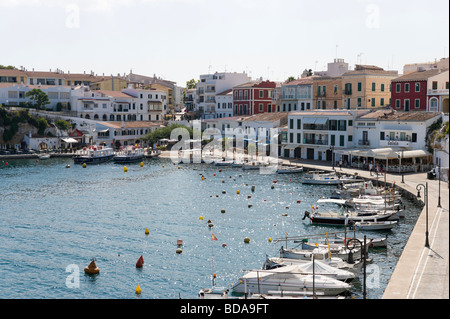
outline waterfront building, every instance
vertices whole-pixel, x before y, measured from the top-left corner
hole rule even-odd
[[[195,111],[196,90],[197,89],[194,88],[190,89],[186,89],[185,91],[184,98],[184,102],[185,116],[189,119],[190,119],[194,118],[196,114]]]
[[[314,109],[343,109],[342,100],[343,92],[342,81],[342,77],[322,76],[313,77],[313,95],[314,95],[312,104]]]
[[[290,113],[288,117],[288,127],[286,138],[282,139],[282,155],[286,157],[316,160],[334,161],[335,164],[341,160],[348,165],[368,165],[370,161],[374,163],[379,160],[387,167],[388,171],[398,172],[399,161],[404,160],[403,165],[407,162],[409,171],[424,171],[430,168],[432,162],[426,142],[426,136],[428,127],[441,118],[443,113],[419,112],[398,112],[394,110],[377,110],[373,111],[365,110],[317,110],[315,111]],[[395,167],[387,164],[389,160],[397,160]]]
[[[71,94],[71,100],[72,110],[77,117],[103,121],[162,121],[167,110],[167,106],[166,102],[167,98],[165,93],[157,90],[147,90],[130,88],[124,89],[121,92],[104,90],[92,91],[83,86],[72,89]]]
[[[34,89],[39,89],[48,95],[50,104],[45,105],[45,109],[57,110],[58,105],[60,104],[62,108],[67,109],[70,99],[71,87],[67,86],[41,85],[33,85],[6,83],[0,83],[0,104],[12,106],[24,106],[33,104],[33,101],[25,94]]]
[[[232,117],[233,115],[233,100],[232,89],[229,89],[225,91],[217,94],[216,97],[216,105],[215,109],[216,113],[215,118],[219,118]]]
[[[403,68],[403,75],[405,75],[422,70],[441,69],[449,69],[449,59],[448,57],[446,58],[442,58],[438,61],[436,60],[433,62],[415,63],[409,64],[405,64]]]
[[[391,88],[392,96],[392,106],[395,110],[410,111],[449,112],[449,101],[448,97],[449,87],[449,70],[434,69],[426,70],[422,69],[396,78],[392,80]]]
[[[217,114],[216,109],[216,95],[244,83],[250,82],[251,78],[246,73],[226,72],[218,73],[200,75],[200,79],[196,88],[196,94],[197,98],[195,102],[196,110],[199,119],[208,119],[216,117]]]
[[[241,115],[252,115],[256,114],[277,111],[272,105],[272,98],[271,94],[276,87],[276,83],[271,81],[265,81],[261,80],[259,81],[249,82],[232,87],[233,101],[233,112],[234,116]]]
[[[122,146],[141,144],[140,139],[144,137],[147,134],[154,131],[159,128],[165,127],[162,122],[136,121],[132,121],[130,122],[97,122],[93,139],[94,144],[99,145],[104,145],[109,146],[115,149],[118,149]]]
[[[354,116],[353,112],[342,110],[312,110],[301,112],[293,112],[288,115],[288,123],[287,138],[285,138],[286,144],[282,144],[282,148],[281,152],[285,157],[315,160],[320,160],[333,161],[333,153],[335,149],[347,149],[353,147],[353,126]]]
[[[287,83],[281,85],[281,103],[281,112],[288,112],[303,111],[312,109],[313,101],[313,77],[308,77],[291,81]]]
[[[348,109],[354,109],[358,108],[369,109],[384,108],[391,105],[391,82],[393,79],[398,77],[398,71],[387,71],[382,68],[376,66],[362,65],[356,65],[354,70],[346,72],[342,76],[342,87],[343,85],[342,102],[343,108]]]

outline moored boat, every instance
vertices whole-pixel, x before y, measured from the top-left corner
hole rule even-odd
[[[114,156],[114,152],[112,148],[103,146],[89,146],[77,151],[73,158],[75,164],[97,164],[107,162],[111,160]]]
[[[278,167],[277,172],[279,174],[285,174],[298,173],[302,173],[303,171],[303,167],[301,166],[287,166],[283,165]]]
[[[145,154],[144,149],[143,149],[138,146],[127,146],[126,148],[122,148],[117,152],[115,154],[113,158],[114,162],[117,163],[128,163],[139,162],[143,160],[145,156]]]
[[[363,230],[390,230],[395,226],[397,225],[397,221],[368,221],[364,222],[356,222],[354,226],[355,226],[356,229]]]

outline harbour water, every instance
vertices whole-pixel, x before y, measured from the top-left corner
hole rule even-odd
[[[138,164],[128,164],[126,173],[121,165],[110,163],[83,167],[74,164],[70,158],[64,159],[53,158],[48,160],[11,160],[0,162],[0,299],[32,298],[65,299],[191,298],[198,298],[197,293],[202,288],[211,288],[212,274],[216,273],[215,285],[229,287],[247,270],[261,268],[267,256],[279,256],[280,245],[268,240],[287,236],[302,236],[342,230],[342,228],[310,225],[308,219],[302,220],[304,213],[320,198],[330,196],[335,186],[301,185],[301,174],[266,175],[231,167],[218,167],[208,164],[185,164],[175,165],[168,159],[147,159],[142,167]],[[388,235],[388,249],[370,250],[369,256],[373,261],[369,266],[367,298],[377,299],[381,297],[421,209],[406,201],[408,213]],[[82,269],[89,264],[94,257],[101,274],[93,276],[85,275]],[[353,281],[352,298],[362,298],[362,275],[359,280]],[[135,263],[142,254],[145,267],[136,268]],[[183,240],[182,253],[177,255],[177,239]],[[138,284],[143,292],[139,296],[134,293]],[[211,229],[207,225],[208,218],[215,224]],[[378,237],[384,233],[366,233]],[[250,237],[250,243],[244,243],[244,237]],[[218,238],[217,242],[211,239],[212,233]],[[144,234],[147,227],[150,234]]]

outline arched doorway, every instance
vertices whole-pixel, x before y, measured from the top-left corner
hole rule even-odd
[[[48,149],[48,145],[44,142],[41,142],[39,145],[39,150],[46,150]]]

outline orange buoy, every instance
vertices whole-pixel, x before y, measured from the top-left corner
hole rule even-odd
[[[142,267],[144,263],[143,257],[142,254],[136,263],[136,268],[140,268]]]
[[[89,265],[84,268],[85,273],[90,274],[97,274],[99,273],[99,269],[96,264],[94,258]]]

